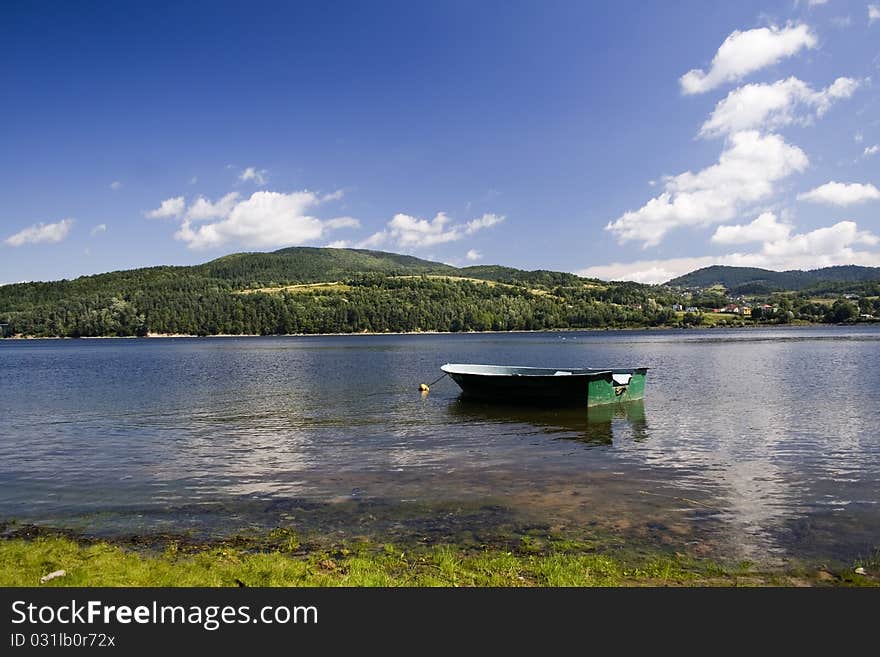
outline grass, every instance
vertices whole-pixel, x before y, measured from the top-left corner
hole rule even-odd
[[[526,544],[522,550],[466,549],[445,545],[407,550],[391,545],[380,546],[364,543],[303,553],[299,541],[291,534],[272,551],[258,552],[226,546],[183,549],[172,543],[162,552],[142,552],[107,543],[84,544],[64,537],[0,540],[0,586],[39,586],[42,575],[61,569],[67,573],[41,586],[134,586],[138,587],[221,586],[385,586],[502,586],[699,586],[878,585],[878,579],[871,575],[833,575],[826,571],[773,573],[756,571],[747,563],[730,567],[677,554],[619,555],[590,553],[591,547],[566,540],[551,547]]]
[[[280,286],[247,289],[238,291],[237,294],[274,293],[279,293],[283,292],[299,294],[314,292],[333,292],[331,293],[351,291],[351,286],[339,282],[327,282],[321,283],[299,284]]]
[[[257,288],[250,288],[236,292],[240,294],[269,293],[301,293],[320,292],[337,293],[351,291],[351,286],[337,281],[321,283],[298,284]],[[537,296],[552,296],[548,291],[535,288],[529,288],[490,280],[468,277],[437,274],[420,274],[416,275],[404,275],[391,277],[399,279],[412,279],[425,278],[458,282],[469,282],[494,287],[498,286],[510,289],[524,289]]]
[[[731,313],[702,312],[698,314],[702,317],[702,326],[707,327],[714,326],[720,322],[728,322],[732,320],[739,321],[751,321],[751,317],[743,317],[739,315]],[[683,311],[676,311],[677,319],[681,319],[687,314]]]
[[[461,281],[484,285],[491,287],[500,287],[508,289],[525,290],[536,296],[552,296],[549,291],[537,288],[527,288],[522,285],[516,285],[492,280],[461,276],[441,275],[405,275],[393,277],[400,279],[413,279],[423,277],[431,279],[445,280],[455,282]]]

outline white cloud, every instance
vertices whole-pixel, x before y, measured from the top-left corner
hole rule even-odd
[[[402,247],[425,247],[461,239],[461,226],[449,226],[450,218],[444,213],[440,212],[430,221],[410,216],[402,213],[396,214],[388,224],[391,239]]]
[[[307,213],[322,202],[318,195],[308,191],[285,193],[258,191],[245,200],[238,201],[236,197],[223,206],[223,201],[233,196],[229,194],[215,204],[206,203],[214,210],[221,206],[226,213],[211,223],[203,223],[194,228],[188,212],[174,238],[187,242],[189,247],[195,249],[211,248],[231,243],[253,248],[264,248],[290,246],[314,241],[321,238],[327,230],[354,226],[358,222],[349,216],[323,221]],[[190,209],[191,211],[198,203],[198,199]]]
[[[869,4],[867,8],[868,14],[869,25],[874,24],[872,23],[880,19],[880,4]]]
[[[797,196],[797,200],[840,206],[847,206],[880,199],[880,191],[873,184],[849,183],[841,183],[832,181]]]
[[[384,230],[375,233],[367,238],[359,242],[355,246],[355,248],[366,249],[374,249],[380,247],[388,241],[389,237],[389,232]]]
[[[73,225],[74,221],[72,218],[67,218],[55,223],[46,224],[42,222],[31,226],[9,237],[4,240],[5,244],[15,247],[21,246],[27,244],[50,243],[57,243],[65,239]]]
[[[827,4],[828,0],[807,0],[807,4],[811,7],[816,6]]]
[[[740,244],[756,242],[763,242],[783,240],[789,236],[793,229],[791,225],[779,222],[775,214],[771,212],[765,212],[748,224],[743,225],[719,226],[711,238],[712,242],[718,244]]]
[[[109,186],[110,190],[117,191],[123,187],[123,184],[119,181],[113,181]]]
[[[336,240],[326,245],[325,248],[349,248],[349,240]]]
[[[864,137],[862,132],[857,130],[853,137],[855,142],[857,143],[861,143],[863,141]]]
[[[266,177],[269,172],[265,169],[259,170],[254,167],[246,167],[239,176],[239,180],[243,182],[252,181],[258,185],[264,185],[266,182]]]
[[[332,219],[325,221],[325,226],[329,229],[352,228],[356,228],[360,227],[360,221],[355,218],[346,216]],[[326,199],[325,196],[322,201]]]
[[[93,227],[90,232],[90,236],[94,236],[107,230],[106,224],[98,224]]]
[[[147,218],[168,218],[181,216],[185,208],[185,198],[182,196],[167,199],[162,202],[159,208],[144,213]]]
[[[804,171],[808,164],[808,158],[802,150],[786,143],[779,135],[761,135],[756,130],[731,134],[718,163],[695,173],[687,172],[665,179],[663,193],[652,199],[638,210],[627,212],[605,227],[615,234],[619,242],[642,241],[645,248],[659,244],[669,230],[682,226],[698,226],[724,222],[735,217],[743,206],[765,199],[774,192],[774,183],[796,172]]]
[[[867,157],[875,155],[880,151],[880,144],[876,144],[865,148],[863,153],[863,157]]]
[[[683,94],[697,94],[707,92],[724,83],[739,80],[751,73],[776,63],[784,58],[792,56],[804,48],[814,48],[818,41],[807,25],[803,24],[794,25],[790,24],[783,28],[772,26],[743,31],[735,31],[728,36],[719,48],[712,61],[708,73],[700,69],[693,69],[679,78]]]
[[[764,243],[759,251],[711,256],[686,257],[661,260],[648,260],[589,267],[576,273],[581,276],[609,280],[629,280],[646,283],[661,283],[703,267],[718,265],[756,267],[780,271],[795,269],[812,269],[829,266],[852,264],[867,266],[880,266],[880,252],[854,249],[858,246],[875,246],[880,242],[880,238],[867,231],[860,231],[853,221],[842,221],[831,226]]]
[[[829,227],[820,228],[804,234],[800,234],[763,244],[762,254],[772,261],[790,262],[792,258],[799,258],[805,256],[810,259],[827,256],[846,259],[852,255],[850,249],[852,245],[860,244],[873,246],[880,243],[880,238],[868,231],[860,231],[854,221],[841,221]],[[828,266],[824,263],[812,266]]]
[[[836,100],[849,98],[860,85],[860,81],[842,76],[825,89],[814,91],[809,85],[794,77],[771,84],[748,84],[731,91],[726,98],[718,102],[712,114],[700,129],[700,136],[707,137],[723,135],[750,129],[761,129],[770,130],[794,123],[805,125],[811,123],[815,117],[821,117]]]
[[[477,261],[482,259],[483,255],[481,252],[474,249],[469,249],[465,256],[467,260],[472,262]]]
[[[465,224],[451,224],[451,219],[441,211],[431,220],[420,219],[403,213],[396,214],[388,223],[385,229],[372,235],[358,244],[358,248],[373,248],[389,243],[405,249],[427,247],[459,240],[478,231],[495,225],[503,221],[506,217],[488,213]]]
[[[489,213],[485,213],[482,217],[469,221],[466,226],[465,232],[468,234],[472,234],[478,231],[495,225],[504,221],[505,217]]]
[[[334,200],[338,200],[342,198],[344,194],[343,190],[337,190],[333,192],[326,194],[321,197],[322,202],[330,201]]]
[[[224,196],[215,203],[211,202],[200,195],[188,208],[185,215],[186,220],[192,222],[204,221],[219,218],[224,218],[228,216],[238,201],[240,194],[237,192],[231,192]]]

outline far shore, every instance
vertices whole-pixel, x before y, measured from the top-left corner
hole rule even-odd
[[[749,324],[720,326],[716,325],[694,326],[609,327],[593,328],[563,328],[528,330],[468,331],[419,331],[397,332],[370,332],[366,331],[354,332],[273,334],[208,334],[204,335],[184,334],[148,333],[144,336],[30,336],[14,335],[2,340],[72,340],[139,339],[198,338],[317,337],[352,336],[402,336],[425,335],[484,335],[507,334],[564,333],[623,331],[679,331],[686,332],[695,330],[722,329],[748,330],[753,329],[776,329],[818,327],[847,327],[876,325],[878,322],[861,322],[854,324],[835,324],[804,322],[795,322],[788,324]]]

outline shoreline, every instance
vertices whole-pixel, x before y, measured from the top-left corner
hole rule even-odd
[[[267,334],[209,334],[205,335],[189,334],[170,334],[152,333],[142,336],[29,336],[15,335],[0,339],[13,341],[32,340],[111,340],[195,338],[249,338],[362,336],[369,337],[381,336],[458,335],[538,334],[543,333],[591,333],[615,331],[675,331],[688,332],[696,330],[739,330],[835,327],[877,326],[877,322],[861,322],[849,324],[805,323],[786,324],[754,324],[734,326],[719,326],[715,325],[697,326],[606,327],[598,328],[565,328],[526,330],[522,329],[491,331],[446,331],[358,332],[314,333]]]
[[[255,535],[198,541],[182,535],[150,534],[103,539],[30,525],[0,536],[0,587],[25,587],[43,585],[46,573],[64,571],[47,585],[53,587],[131,586],[138,587],[173,586],[232,587],[263,586],[358,586],[400,587],[404,586],[541,587],[575,586],[680,587],[748,586],[769,587],[880,587],[880,561],[830,565],[824,562],[790,561],[784,568],[776,569],[730,560],[721,562],[654,547],[597,548],[592,542],[554,534],[512,543],[501,542],[468,547],[453,543],[395,544],[365,538],[342,541],[298,535],[293,529],[281,527]]]

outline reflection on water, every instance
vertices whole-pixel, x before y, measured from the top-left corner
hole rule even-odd
[[[647,424],[643,400],[581,408],[566,407],[562,408],[539,407],[482,402],[462,396],[448,405],[450,415],[460,421],[472,421],[527,424],[535,427],[550,435],[560,438],[582,442],[586,444],[609,445],[613,443],[616,426],[619,437],[639,441],[647,438]],[[627,431],[622,430],[625,422]]]
[[[437,540],[531,526],[573,531],[597,528],[683,550],[758,561],[796,556],[851,560],[869,555],[880,546],[880,332],[876,327],[762,330],[640,331],[565,333],[139,340],[0,341],[4,387],[0,393],[0,519],[70,526],[93,533],[191,530],[212,535],[281,524],[350,536],[369,531]],[[436,379],[444,362],[475,362],[557,367],[650,366],[644,400],[623,405],[559,409],[493,405],[459,398],[460,389],[447,378],[420,396],[417,383]]]

